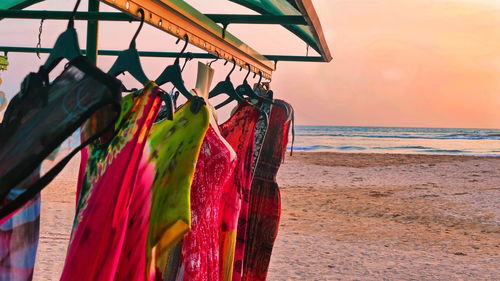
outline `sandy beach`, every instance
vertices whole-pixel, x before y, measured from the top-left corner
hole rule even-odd
[[[293,157],[287,156],[277,178],[281,187],[283,208],[279,234],[274,249],[268,280],[500,280],[500,157],[477,157],[387,154],[315,153],[294,153]],[[40,243],[34,280],[58,280],[63,264],[74,211],[74,196],[79,159],[75,158],[62,173],[42,194],[43,201]]]

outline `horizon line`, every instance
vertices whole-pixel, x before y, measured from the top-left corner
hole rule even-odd
[[[375,125],[324,125],[313,125],[295,124],[295,127],[300,126],[307,126],[328,127],[357,127],[382,128],[414,128],[435,129],[477,129],[496,130],[500,130],[500,128],[487,128],[467,127],[450,127],[424,126],[391,126],[379,125],[381,126]]]

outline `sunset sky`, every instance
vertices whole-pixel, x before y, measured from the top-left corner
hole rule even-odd
[[[500,0],[469,1],[463,0],[386,0],[382,1],[362,0],[313,0],[333,56],[332,63],[279,62],[272,84],[276,97],[286,100],[295,107],[297,124],[317,125],[402,126],[500,128]],[[306,45],[280,26],[265,26],[231,25],[228,30],[262,53],[305,55]],[[15,46],[36,46],[39,20],[5,20],[0,22],[0,45]],[[9,54],[10,66],[8,71],[0,74],[5,82],[0,87],[10,98],[16,93],[23,77],[42,63],[34,54]],[[138,23],[105,23],[101,24],[100,49],[125,49]],[[138,49],[154,51],[175,51],[179,49],[173,37],[149,27],[139,36]],[[192,0],[187,2],[207,13],[250,13],[247,9],[225,1]],[[45,21],[42,39],[43,47],[51,47],[58,34],[65,29],[62,21]],[[147,74],[153,79],[170,63],[169,59],[147,58],[142,60]],[[48,0],[44,3],[35,5],[32,9],[70,10],[75,1]],[[194,86],[196,63],[190,63],[184,76],[188,86]],[[222,79],[230,68],[218,62],[213,65],[216,70],[216,80]],[[99,57],[99,66],[107,70],[113,61],[113,57]],[[81,47],[85,46],[85,22],[79,22],[76,29],[80,31]],[[236,74],[233,81],[241,81],[244,72]],[[83,0],[81,8],[85,8],[88,4]],[[103,5],[105,11],[113,10]]]

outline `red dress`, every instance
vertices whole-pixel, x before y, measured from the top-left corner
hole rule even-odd
[[[191,188],[191,215],[192,222],[191,229],[182,242],[182,252],[181,271],[184,269],[183,280],[196,281],[219,281],[219,220],[220,222],[219,209],[223,187],[233,172],[235,161],[231,159],[230,151],[221,140],[212,127],[209,127],[204,140],[196,166],[195,176]]]
[[[276,176],[279,168],[284,158],[288,141],[288,137],[290,126],[293,121],[293,108],[287,103],[281,100],[274,100],[276,105],[272,106],[269,123],[255,171],[254,177],[251,187],[251,194],[250,207],[248,219],[245,254],[244,274],[243,281],[265,281],[267,277],[267,273],[271,257],[274,242],[277,236],[281,211],[281,200],[279,187],[276,181]]]
[[[241,102],[235,112],[230,119],[220,126],[223,137],[232,145],[236,152],[237,156],[237,161],[233,177],[225,184],[221,205],[221,212],[222,214],[220,243],[221,247],[221,280],[230,280],[237,281],[241,280],[246,239],[246,229],[248,214],[251,182],[252,180],[252,173],[255,133],[256,127],[260,114],[260,110],[256,107],[246,102]]]

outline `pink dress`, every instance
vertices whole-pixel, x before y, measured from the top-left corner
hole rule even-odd
[[[241,102],[236,110],[229,120],[220,126],[222,135],[232,146],[235,150],[237,155],[237,161],[234,173],[224,187],[221,205],[221,210],[222,214],[220,243],[221,259],[221,280],[229,280],[238,281],[242,278],[246,238],[246,228],[247,224],[251,182],[252,178],[254,145],[256,127],[260,114],[260,110],[254,106],[246,102]]]
[[[146,279],[146,239],[150,210],[150,189],[153,179],[146,166],[142,155],[148,134],[159,110],[161,102],[156,92],[158,89],[151,83],[145,87],[140,96],[132,100],[131,94],[124,98],[124,102],[132,102],[131,107],[126,112],[122,111],[122,117],[115,135],[107,146],[91,145],[88,150],[82,154],[82,163],[80,171],[85,174],[79,176],[77,212],[61,280],[95,281],[142,280]]]
[[[196,170],[194,179],[191,189],[191,204],[192,226],[191,230],[182,241],[182,259],[180,268],[184,270],[183,280],[188,281],[219,281],[219,223],[220,219],[219,208],[221,200],[223,186],[232,174],[235,161],[231,161],[230,152],[226,146],[220,139],[213,128],[209,127],[202,146],[196,166]]]

